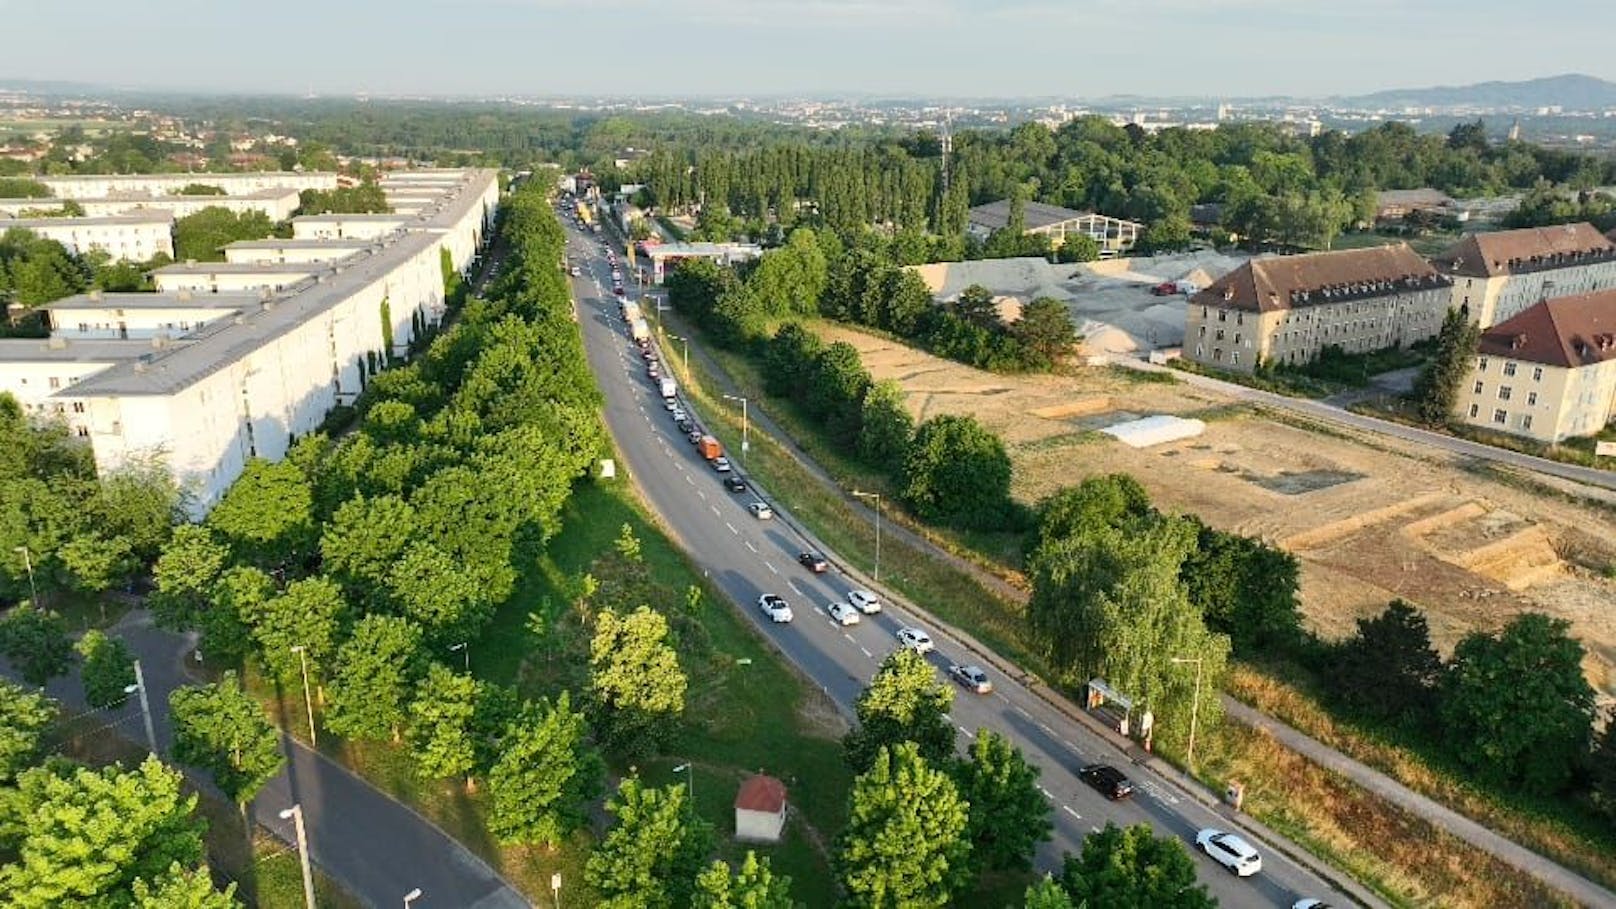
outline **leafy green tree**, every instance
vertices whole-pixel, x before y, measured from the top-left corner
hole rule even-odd
[[[1177,839],[1156,836],[1147,824],[1137,824],[1122,828],[1109,821],[1102,831],[1085,837],[1081,855],[1066,855],[1060,880],[1075,904],[1140,909],[1213,909],[1218,903],[1197,880],[1194,860]]]
[[[1377,616],[1358,619],[1356,634],[1341,644],[1327,670],[1335,698],[1350,708],[1364,714],[1416,725],[1433,717],[1436,694],[1444,673],[1441,658],[1431,643],[1428,623],[1423,613],[1399,598]]]
[[[717,859],[697,877],[692,909],[793,909],[797,905],[790,896],[790,878],[782,875],[777,876],[771,871],[768,857],[760,858],[749,849],[740,868],[732,877],[730,865]]]
[[[200,650],[209,659],[225,665],[239,664],[252,649],[254,641],[251,619],[263,614],[266,604],[277,596],[276,585],[270,575],[258,568],[238,566],[226,569],[219,577],[205,606],[197,616],[194,624],[201,631]]]
[[[999,315],[992,291],[980,284],[973,284],[962,290],[953,306],[954,312],[961,318],[970,323],[983,327],[995,327],[1000,323]]]
[[[53,196],[51,189],[45,184],[28,177],[5,177],[0,179],[0,198],[15,199],[31,198],[48,199]]]
[[[292,582],[280,596],[270,598],[247,616],[261,659],[274,676],[284,681],[300,678],[305,659],[311,676],[318,677],[332,662],[349,611],[340,587],[328,578],[316,577]],[[302,648],[302,653],[294,652],[292,648]]]
[[[384,592],[398,610],[420,624],[430,640],[440,646],[474,638],[489,618],[493,606],[478,579],[446,553],[431,543],[418,541],[409,545],[402,557],[392,564],[385,583]]]
[[[274,226],[267,215],[260,211],[233,212],[221,207],[207,207],[196,213],[176,220],[174,227],[174,246],[176,259],[182,261],[215,262],[224,260],[223,247],[237,241],[261,239],[271,236]]]
[[[868,770],[882,750],[903,742],[915,743],[922,758],[940,765],[953,755],[956,735],[954,726],[946,716],[953,699],[953,690],[939,682],[933,669],[920,654],[908,649],[900,649],[889,654],[855,705],[858,726],[844,737],[844,752],[849,765],[856,773]]]
[[[1034,353],[1043,363],[1054,364],[1077,342],[1078,336],[1065,303],[1050,297],[1037,297],[1022,308],[1021,318],[1011,326],[1010,331],[1025,347]]]
[[[912,742],[879,751],[870,769],[855,779],[850,799],[849,822],[837,842],[835,868],[845,893],[844,906],[874,909],[946,907],[969,880],[968,807],[946,774],[930,766]]]
[[[11,609],[0,621],[0,652],[24,680],[42,688],[51,678],[68,673],[72,663],[73,646],[68,636],[66,623],[57,612],[39,609],[27,602]]]
[[[299,561],[312,552],[317,540],[311,487],[308,478],[295,464],[254,459],[247,464],[242,473],[209,514],[207,524],[229,544],[236,557],[265,568],[289,565]]]
[[[427,780],[466,776],[468,789],[474,786],[472,778],[477,753],[474,724],[477,710],[477,685],[471,676],[454,672],[435,662],[417,684],[410,710],[410,726],[407,736],[411,752],[415,756],[417,773]]]
[[[148,601],[160,627],[175,630],[190,628],[196,623],[199,614],[210,599],[209,593],[229,562],[229,549],[215,537],[211,530],[202,525],[185,524],[175,528],[172,538],[163,546],[153,570],[155,589]]]
[[[99,595],[125,582],[138,567],[131,542],[123,537],[106,538],[93,531],[70,539],[58,552],[57,557],[65,570],[69,587],[74,590],[94,595]]]
[[[1180,573],[1191,602],[1199,608],[1209,628],[1229,635],[1236,653],[1279,652],[1295,644],[1300,637],[1299,564],[1294,555],[1253,538],[1215,530],[1192,516],[1187,518],[1197,529],[1197,545],[1186,557]]]
[[[263,786],[280,771],[285,762],[279,746],[279,736],[258,702],[241,689],[234,672],[225,672],[216,683],[180,687],[171,692],[169,700],[174,730],[174,759],[209,772],[217,786],[243,809]]]
[[[547,700],[527,705],[517,720],[509,725],[500,743],[500,755],[489,774],[490,810],[489,829],[503,843],[537,843],[555,849],[574,831],[588,824],[590,806],[601,793],[604,764],[587,740],[587,722],[582,713],[572,710],[569,694],[564,690],[553,705]]]
[[[0,234],[0,292],[9,291],[12,298],[25,306],[37,306],[83,291],[87,286],[86,269],[62,244],[20,228],[13,228]]]
[[[1174,213],[1151,223],[1139,237],[1138,250],[1141,254],[1154,254],[1181,251],[1189,247],[1192,240],[1192,225],[1185,215]]]
[[[766,346],[763,358],[763,376],[766,388],[770,394],[804,401],[818,357],[825,347],[820,337],[796,321],[789,321],[782,325]]]
[[[9,784],[22,771],[35,764],[42,750],[43,735],[56,719],[55,702],[40,692],[30,691],[5,680],[0,680],[0,784]]]
[[[1075,909],[1071,898],[1064,889],[1047,873],[1043,878],[1028,887],[1024,900],[1024,909]]]
[[[969,760],[960,763],[955,776],[960,795],[969,805],[968,838],[972,845],[971,858],[978,868],[996,871],[1029,869],[1039,844],[1049,840],[1052,831],[1050,802],[1043,796],[1038,784],[1039,770],[1026,762],[1022,753],[1003,736],[991,730],[981,729],[971,746]]]
[[[1534,794],[1551,794],[1563,788],[1589,748],[1594,714],[1594,694],[1583,672],[1584,647],[1569,632],[1569,621],[1527,612],[1514,618],[1496,637],[1477,630],[1465,636],[1456,647],[1447,674],[1441,706],[1442,726],[1460,761],[1489,783],[1518,787]]]
[[[1030,539],[1029,556],[1044,542],[1055,541],[1074,536],[1083,536],[1106,529],[1130,529],[1141,528],[1156,521],[1159,516],[1151,504],[1148,494],[1135,478],[1128,474],[1116,473],[1086,477],[1078,485],[1062,488],[1039,504],[1037,533]]]
[[[1441,425],[1447,422],[1458,402],[1461,389],[1475,360],[1480,338],[1480,328],[1462,308],[1449,310],[1436,340],[1435,351],[1416,379],[1413,396],[1420,418],[1430,425]]]
[[[1608,817],[1616,819],[1616,711],[1608,711],[1601,731],[1596,738],[1588,765],[1590,784],[1594,805]],[[0,772],[4,769],[6,748],[0,740]],[[0,711],[5,710],[4,704],[0,704]],[[4,727],[0,727],[0,734],[4,733]]]
[[[603,609],[596,615],[596,631],[590,646],[590,704],[592,723],[608,748],[629,757],[654,751],[670,733],[684,709],[687,680],[669,639],[669,625],[663,616],[643,606],[623,616],[610,609]]]
[[[1100,243],[1087,235],[1067,236],[1062,244],[1055,249],[1057,261],[1064,263],[1088,262],[1098,260],[1100,255]]]
[[[243,904],[235,898],[236,884],[231,882],[221,891],[215,888],[210,873],[205,866],[188,871],[175,862],[153,882],[138,877],[133,883],[131,909],[239,909]]]
[[[180,491],[175,481],[162,465],[153,461],[139,461],[103,475],[93,495],[87,503],[90,518],[100,536],[113,541],[126,540],[133,559],[146,565],[157,558],[173,534],[176,524],[184,519],[180,509]]]
[[[101,709],[122,705],[127,699],[126,688],[135,684],[133,659],[122,639],[109,636],[99,630],[91,629],[74,646],[83,659],[81,678],[88,703]]]
[[[92,770],[63,761],[27,770],[18,776],[16,789],[0,800],[0,846],[14,861],[0,866],[0,891],[6,895],[6,905],[21,909],[54,909],[65,906],[124,906],[136,880],[155,880],[177,863],[183,868],[197,867],[203,859],[203,821],[194,815],[198,796],[184,794],[182,776],[150,756],[138,767],[128,771],[117,765]]]
[[[418,625],[405,618],[383,615],[368,615],[357,622],[350,637],[338,650],[329,693],[330,697],[326,723],[334,733],[350,738],[379,740],[390,736],[394,742],[399,741],[416,680],[426,671],[426,657],[422,650],[422,632]]]
[[[914,433],[914,420],[908,410],[902,385],[895,380],[884,380],[870,387],[864,398],[857,445],[859,456],[869,464],[881,467],[895,474],[902,468]]]
[[[415,509],[398,496],[381,496],[370,498],[360,495],[343,503],[326,523],[319,542],[323,570],[341,582],[348,594],[360,601],[376,602],[382,599],[394,565],[403,557],[417,531]]]
[[[373,180],[367,180],[355,186],[340,187],[330,190],[303,190],[300,194],[299,213],[307,215],[331,213],[349,214],[354,213],[390,213],[392,210],[381,187]]]
[[[608,909],[670,909],[690,904],[697,877],[712,842],[711,826],[692,813],[685,800],[687,791],[682,786],[647,787],[635,776],[625,777],[605,808],[617,820],[586,861],[586,879],[601,897],[599,905]]]
[[[1004,525],[1010,510],[1009,491],[1012,467],[1002,441],[969,416],[941,415],[919,425],[904,464],[902,499],[924,520],[965,527],[988,528]]]

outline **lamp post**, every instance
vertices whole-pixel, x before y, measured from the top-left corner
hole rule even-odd
[[[150,753],[155,756],[158,751],[150,709],[148,697],[140,661],[134,659],[133,668],[135,679],[135,684],[123,688],[126,694],[138,693],[140,706],[142,713],[144,729],[148,742]]]
[[[688,360],[688,338],[670,333],[668,337],[673,340],[681,341],[682,349],[682,357],[684,370],[688,376],[689,371]]]
[[[450,646],[449,649],[452,652],[463,651],[464,657],[465,672],[469,675],[470,671],[469,664],[469,642],[463,642]]]
[[[1192,704],[1191,726],[1186,756],[1186,760],[1193,772],[1194,768],[1194,748],[1197,726],[1199,698],[1200,694],[1203,658],[1182,658],[1174,657],[1171,661],[1175,664],[1194,664],[1196,668],[1195,686]]]
[[[305,899],[307,909],[316,909],[315,893],[303,815],[300,804],[295,804],[279,813],[280,819],[292,819],[300,857]]]
[[[31,562],[31,553],[26,545],[14,547],[14,551],[21,554],[24,560],[26,573],[28,578],[31,596],[31,601],[36,608],[41,605],[39,602],[35,580]]]
[[[881,545],[881,495],[877,493],[862,492],[855,490],[851,493],[857,498],[874,500],[876,513],[875,530],[876,541],[875,546],[875,556],[874,579],[878,584],[880,579]]]
[[[742,451],[743,459],[749,449],[749,424],[748,401],[747,397],[724,394],[722,397],[727,400],[737,401],[741,404],[743,411],[743,432]]]
[[[403,903],[404,909],[410,909],[411,903],[422,896],[422,890],[419,888],[414,888],[403,896]]]
[[[692,763],[687,762],[673,768],[672,771],[674,774],[685,773],[687,778],[687,799],[689,803],[688,810],[694,814],[694,797],[693,792],[694,770]]]
[[[312,746],[317,746],[317,734],[312,705],[312,700],[306,662],[306,647],[302,645],[297,645],[290,648],[291,652],[295,653],[299,656],[308,722]]]

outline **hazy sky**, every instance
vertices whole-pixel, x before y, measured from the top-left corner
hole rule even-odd
[[[1616,1],[1550,0],[1537,9],[1519,0],[950,0],[338,0],[261,3],[228,0],[0,0],[0,21],[8,26],[0,78],[71,80],[135,87],[288,93],[528,94],[904,94],[948,97],[1026,96],[1335,94],[1580,72],[1616,80]]]

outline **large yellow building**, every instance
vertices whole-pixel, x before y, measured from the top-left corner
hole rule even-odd
[[[1405,244],[1391,246],[1249,260],[1188,300],[1184,356],[1219,369],[1249,372],[1260,364],[1301,364],[1313,360],[1326,346],[1335,345],[1352,354],[1409,344],[1438,334],[1451,296],[1451,282]]]
[[[1483,329],[1511,318],[1544,299],[1571,296],[1616,287],[1616,244],[1588,223],[1577,223],[1469,235],[1433,259],[1436,266],[1453,279],[1452,307],[1467,312]]]
[[[1478,354],[1459,396],[1456,417],[1466,424],[1551,443],[1599,432],[1616,417],[1616,289],[1545,300],[1482,332]]]

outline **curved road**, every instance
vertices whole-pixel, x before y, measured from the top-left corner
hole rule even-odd
[[[845,629],[829,621],[823,609],[860,585],[836,569],[818,576],[797,565],[795,555],[810,545],[783,521],[758,521],[745,508],[758,497],[753,490],[733,495],[673,424],[617,311],[602,242],[569,228],[569,254],[585,270],[572,284],[588,356],[604,395],[606,421],[629,471],[666,526],[712,580],[754,621],[765,636],[848,713],[883,658],[896,647],[895,631],[907,623],[929,628],[939,648],[927,657],[943,676],[952,653],[969,662],[966,646],[941,634],[923,617],[892,606]],[[952,716],[964,747],[979,728],[991,728],[1007,736],[1042,771],[1041,784],[1053,807],[1054,839],[1040,851],[1039,867],[1055,870],[1063,852],[1079,852],[1083,838],[1111,821],[1124,825],[1143,822],[1190,845],[1198,828],[1232,826],[1228,815],[1201,803],[1144,766],[1135,766],[1113,743],[1084,724],[1074,721],[1013,679],[992,672],[996,692],[983,697],[957,689]],[[1340,904],[1344,897],[1323,880],[1250,835],[1263,854],[1264,871],[1250,879],[1238,879],[1195,852],[1202,879],[1224,906],[1289,906],[1300,897],[1327,897]],[[1123,768],[1139,790],[1133,799],[1113,804],[1076,778],[1079,766],[1102,761]],[[778,593],[791,602],[797,619],[778,626],[762,618],[755,604],[760,593]]]

